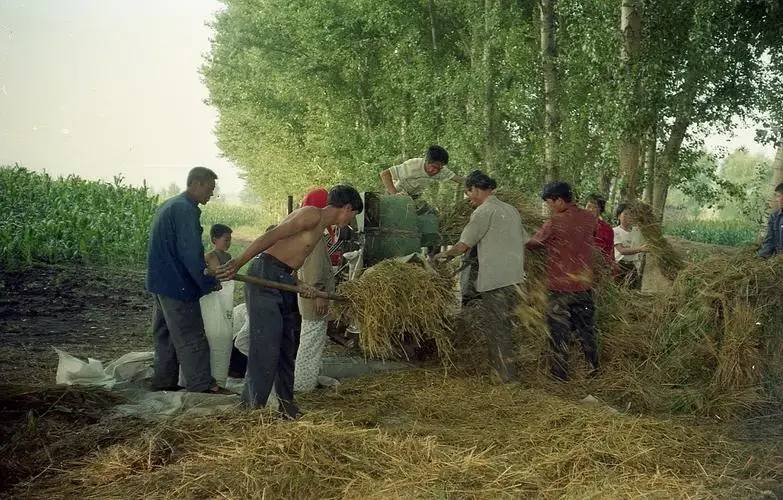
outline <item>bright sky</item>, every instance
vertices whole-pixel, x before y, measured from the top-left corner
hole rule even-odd
[[[109,179],[121,172],[130,183],[139,184],[145,179],[156,189],[174,182],[182,187],[189,168],[202,164],[216,171],[223,193],[239,192],[244,184],[231,164],[220,157],[213,131],[217,112],[203,103],[208,94],[198,72],[208,48],[212,29],[205,25],[223,5],[210,0],[0,0],[0,165],[17,162],[29,168],[57,174],[77,174],[83,177]]]
[[[234,167],[220,156],[213,133],[217,112],[202,102],[208,95],[198,72],[208,48],[211,30],[206,24],[223,5],[214,0],[0,0],[0,164],[18,163],[36,170],[46,170],[53,174],[75,174],[85,177],[110,179],[121,172],[130,183],[146,182],[158,189],[173,182],[181,186],[190,167],[202,164],[216,170],[223,193],[236,193],[244,186]],[[729,152],[741,146],[773,156],[772,148],[755,144],[753,124],[739,124],[733,136],[708,136],[707,149],[726,148]]]

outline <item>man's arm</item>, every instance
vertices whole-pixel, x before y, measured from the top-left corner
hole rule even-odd
[[[762,258],[766,258],[771,256],[774,254],[775,250],[774,232],[775,228],[775,213],[770,215],[768,222],[768,226],[767,233],[762,243],[761,247],[758,251],[757,255]]]
[[[544,248],[547,241],[551,238],[552,234],[552,225],[551,220],[547,220],[541,228],[537,231],[535,235],[526,242],[525,248],[529,250],[534,250]]]
[[[435,256],[435,260],[450,260],[459,255],[463,255],[478,244],[488,231],[491,224],[491,212],[484,210],[483,207],[479,207],[472,213],[469,221],[463,230],[460,236],[459,242],[450,249]]]
[[[448,250],[435,255],[434,260],[450,260],[457,256],[462,255],[469,251],[472,248],[463,242],[459,242],[452,247],[452,248]]]
[[[385,188],[388,194],[396,194],[399,192],[394,185],[394,182],[389,168],[381,172],[380,177]]]
[[[202,243],[200,237],[198,216],[183,207],[173,207],[173,214],[176,237],[176,246],[178,258],[187,270],[193,281],[204,293],[208,293],[218,288],[219,284],[213,277],[203,275],[206,264],[204,259]]]
[[[632,247],[624,245],[620,243],[614,244],[614,247],[621,255],[634,255],[640,253],[647,252],[647,247],[645,243],[637,247]]]
[[[245,251],[238,257],[221,266],[221,270],[217,275],[218,279],[225,280],[232,279],[238,270],[251,259],[281,240],[297,234],[301,232],[315,228],[320,221],[320,214],[319,209],[312,207],[306,207],[298,210],[281,223],[271,230],[263,234],[250,244]]]
[[[455,175],[449,180],[463,186],[465,179],[465,178],[461,176]]]

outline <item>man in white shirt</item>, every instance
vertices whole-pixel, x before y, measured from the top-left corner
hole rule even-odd
[[[451,181],[461,185],[465,180],[446,167],[449,160],[448,152],[443,147],[436,145],[432,145],[428,149],[424,158],[413,158],[382,171],[380,177],[388,193],[393,194],[404,193],[415,199],[419,198],[427,187],[437,182]]]
[[[633,226],[628,204],[620,203],[615,211],[619,225],[613,228],[615,257],[619,267],[618,279],[625,285],[632,289],[640,289],[642,278],[642,256],[647,250],[647,245],[642,243],[642,236],[639,230]]]
[[[459,242],[450,249],[435,256],[435,260],[449,260],[459,255],[463,255],[475,247],[478,251],[479,266],[475,286],[479,296],[475,313],[480,320],[487,339],[490,363],[497,376],[504,383],[517,380],[517,369],[513,336],[515,325],[515,310],[521,294],[519,286],[524,279],[524,245],[528,238],[517,209],[494,196],[496,181],[477,169],[468,175],[465,182],[466,193],[472,205],[476,207],[461,235]]]

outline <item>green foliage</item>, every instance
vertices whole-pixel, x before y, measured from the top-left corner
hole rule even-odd
[[[259,206],[245,205],[237,205],[215,202],[211,202],[202,207],[201,223],[204,228],[204,234],[207,241],[209,229],[212,225],[218,223],[227,225],[233,229],[244,228],[250,231],[260,233],[270,224],[278,222],[269,213],[262,210]]]
[[[663,228],[666,234],[693,241],[728,246],[743,246],[757,243],[761,233],[762,227],[746,220],[715,220],[669,219]]]
[[[284,2],[280,0],[226,0],[227,8],[217,16],[212,50],[203,69],[211,101],[221,114],[217,131],[220,149],[244,171],[253,189],[271,204],[314,185],[349,182],[364,190],[381,190],[378,173],[401,159],[420,155],[427,145],[438,142],[450,149],[454,169],[463,174],[474,168],[488,169],[503,186],[537,192],[543,179],[544,103],[539,52],[540,24],[536,2],[466,2],[462,0],[349,0]],[[605,190],[617,174],[617,140],[635,113],[643,129],[656,122],[661,153],[676,118],[683,117],[689,129],[725,129],[731,115],[746,116],[762,105],[777,72],[765,68],[759,53],[779,44],[772,35],[774,19],[743,1],[713,0],[644,2],[642,26],[642,59],[636,71],[643,83],[641,101],[634,101],[619,61],[621,37],[618,31],[619,5],[601,0],[557,2],[557,39],[562,127],[559,159],[562,177],[581,191]],[[670,183],[705,197],[717,196],[726,186],[704,190],[710,183],[693,184],[693,179],[715,172],[704,172],[698,143],[690,135],[684,143],[690,147],[672,166]]]
[[[157,198],[151,195],[146,187],[140,188],[124,185],[121,177],[116,177],[112,183],[87,181],[75,176],[55,179],[46,174],[32,172],[20,167],[0,167],[0,262],[7,264],[36,261],[99,264],[134,265],[145,260],[149,228],[157,203]]]
[[[137,267],[145,265],[150,226],[159,201],[146,187],[136,187],[125,185],[119,176],[111,183],[100,181],[87,181],[74,176],[56,179],[45,173],[32,172],[20,167],[0,167],[0,249],[0,264],[5,265],[36,262],[109,265]],[[253,236],[260,235],[268,224],[277,221],[258,207],[210,203],[201,209],[205,248],[209,246],[209,228],[216,223],[227,224],[235,229],[241,228]],[[236,246],[232,251],[241,253],[242,247]]]

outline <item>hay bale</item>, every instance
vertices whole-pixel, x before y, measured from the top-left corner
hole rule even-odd
[[[403,340],[411,339],[419,346],[428,341],[433,341],[441,358],[447,360],[452,349],[451,338],[453,332],[450,319],[456,305],[452,279],[427,270],[418,265],[391,260],[385,260],[368,269],[357,279],[341,283],[337,292],[347,300],[335,304],[337,315],[357,325],[360,331],[359,344],[365,355],[384,359],[400,353]]]

